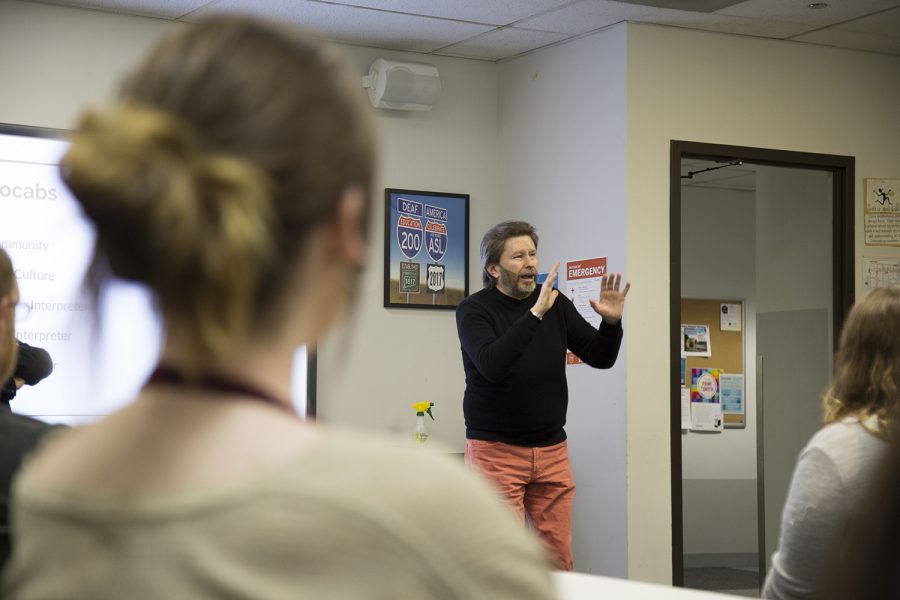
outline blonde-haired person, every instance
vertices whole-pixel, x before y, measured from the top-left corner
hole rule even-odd
[[[155,294],[168,335],[158,369],[133,403],[99,423],[54,436],[17,481],[13,520],[18,543],[3,582],[3,598],[155,598],[547,598],[554,594],[545,562],[536,542],[522,531],[485,486],[453,461],[389,448],[384,442],[322,431],[301,422],[292,411],[289,397],[293,349],[323,337],[349,310],[364,257],[364,234],[370,210],[374,144],[357,85],[328,50],[289,31],[238,17],[220,17],[186,28],[161,42],[123,85],[117,105],[84,115],[62,164],[64,179],[98,230],[92,280],[100,286],[112,276],[142,282]]]
[[[763,591],[763,597],[779,599],[820,597],[825,594],[820,584],[840,553],[848,525],[857,517],[871,486],[873,474],[895,435],[898,425],[897,413],[900,408],[900,288],[871,290],[854,305],[844,325],[837,354],[834,379],[824,398],[824,427],[815,434],[799,456],[782,516],[780,540]]]

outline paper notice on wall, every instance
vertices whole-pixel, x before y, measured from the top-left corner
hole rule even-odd
[[[565,287],[564,292],[573,303],[581,316],[597,329],[602,319],[592,308],[589,300],[599,300],[601,293],[601,281],[607,270],[607,257],[567,261],[565,271]]]
[[[690,390],[691,410],[691,429],[695,431],[722,431],[723,427],[722,406],[720,402],[720,385],[719,381],[721,369],[693,368],[692,373],[692,382]]]
[[[900,246],[900,214],[866,214],[864,219],[865,235],[865,244],[872,246]]]
[[[602,279],[607,272],[607,257],[594,258],[570,261],[565,262],[563,286],[561,290],[572,302],[580,315],[595,328],[599,328],[602,318],[593,309],[589,301],[600,299]],[[567,364],[582,364],[581,360],[571,352],[567,352]]]
[[[721,404],[717,403],[713,403],[691,402],[691,431],[698,431],[723,432],[723,419],[722,415]]]
[[[865,178],[864,182],[865,194],[865,212],[864,219],[865,245],[900,246],[900,179],[885,179]]]
[[[863,279],[864,289],[868,290],[879,288],[895,287],[900,286],[900,257],[867,257],[863,256]]]
[[[720,398],[723,414],[744,414],[744,378],[743,374],[729,374],[721,373],[719,376]]]
[[[710,334],[708,325],[697,325],[681,324],[681,356],[694,356],[711,357],[711,345]]]
[[[720,331],[741,331],[742,317],[742,308],[740,303],[720,303]]]
[[[682,386],[681,391],[681,429],[685,430],[690,429],[692,425],[691,414],[690,389]]]
[[[700,368],[693,368],[691,382],[691,402],[716,403],[720,403],[720,387],[719,378],[721,373],[721,369]]]
[[[865,196],[865,214],[900,214],[900,179],[888,179],[864,178]]]

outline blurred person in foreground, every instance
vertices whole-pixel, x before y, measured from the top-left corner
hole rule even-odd
[[[0,402],[0,572],[1,574],[10,554],[11,539],[8,528],[9,518],[9,501],[12,479],[19,469],[24,456],[37,446],[40,439],[51,428],[46,423],[23,416],[10,413],[7,404]],[[18,355],[20,347],[15,337],[15,313],[19,298],[18,288],[10,258],[4,250],[0,249],[0,380],[12,380],[22,357]]]
[[[763,589],[763,597],[776,599],[821,598],[827,594],[821,583],[842,552],[849,524],[860,516],[876,471],[897,431],[900,405],[900,289],[874,289],[860,299],[851,310],[844,325],[837,354],[834,379],[824,398],[824,427],[815,434],[801,453],[794,472],[782,516],[779,544]]]
[[[295,32],[237,17],[218,17],[187,27],[161,42],[123,85],[116,105],[84,114],[61,165],[64,180],[98,231],[92,275],[95,291],[113,276],[143,283],[155,294],[167,335],[158,367],[133,403],[101,422],[52,436],[16,481],[13,519],[18,542],[3,582],[4,598],[194,598],[548,598],[554,593],[540,546],[521,529],[487,488],[452,459],[391,447],[391,443],[355,434],[327,432],[300,421],[289,399],[294,348],[321,340],[351,309],[364,259],[374,165],[374,143],[357,81],[336,59],[331,48],[312,43]]]

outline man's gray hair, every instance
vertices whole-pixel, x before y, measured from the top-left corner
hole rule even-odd
[[[538,244],[538,236],[534,227],[525,221],[505,221],[490,228],[483,236],[480,247],[480,253],[482,266],[483,286],[487,289],[493,288],[496,284],[495,279],[487,272],[487,267],[492,264],[499,264],[507,239],[529,235],[533,241],[536,248]]]

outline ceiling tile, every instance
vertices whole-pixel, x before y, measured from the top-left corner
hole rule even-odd
[[[646,18],[636,19],[644,22],[726,33],[770,38],[783,39],[809,31],[811,26],[794,22],[721,15],[717,13],[699,13],[671,10],[658,10]]]
[[[728,33],[787,39],[898,55],[896,40],[900,39],[900,0],[826,0],[831,6],[818,11],[806,8],[810,0],[750,0],[710,13],[654,7],[616,0],[30,0],[45,3],[189,22],[216,12],[243,13],[293,23],[319,32],[323,37],[336,41],[391,49],[424,52],[498,60],[624,21],[643,22]],[[515,27],[496,30],[493,25],[515,22]]]
[[[890,36],[900,36],[900,7],[890,10],[837,25],[835,27],[839,29]]]
[[[197,11],[184,20],[192,21],[207,15],[225,13],[236,13],[251,14],[297,25],[313,31],[332,41],[392,49],[427,52],[468,39],[492,30],[491,26],[379,11],[355,7],[302,0],[271,0],[264,3],[253,0],[218,0]]]
[[[635,20],[655,11],[651,8],[611,1],[587,0],[576,4],[566,6],[540,16],[524,20],[516,25],[533,29],[578,35],[599,29],[626,20]]]
[[[889,8],[900,6],[898,0],[826,0],[829,6],[823,9],[811,9],[807,7],[813,0],[748,0],[737,5],[719,10],[718,14],[774,20],[783,20],[823,27],[863,16]]]
[[[808,31],[811,27],[791,22],[779,22],[761,19],[725,16],[718,13],[704,13],[680,10],[656,8],[613,1],[597,0],[586,0],[585,2],[561,8],[541,16],[521,22],[519,26],[548,31],[555,31],[577,35],[605,27],[623,21],[642,22],[765,37],[782,38]]]
[[[900,37],[882,35],[845,30],[832,27],[805,34],[792,39],[798,41],[845,48],[872,51],[900,56]]]
[[[701,12],[711,12],[740,3],[745,0],[620,0],[625,3],[644,5],[660,8],[665,8]]]
[[[82,8],[172,20],[176,20],[208,3],[211,0],[52,0],[45,3]]]
[[[442,49],[435,54],[496,60],[510,57],[569,38],[566,34],[515,28],[510,27],[493,31],[477,38]]]
[[[338,4],[352,5],[405,13],[497,25],[507,25],[533,15],[542,13],[577,0],[446,0],[431,1],[413,0],[329,0]]]

